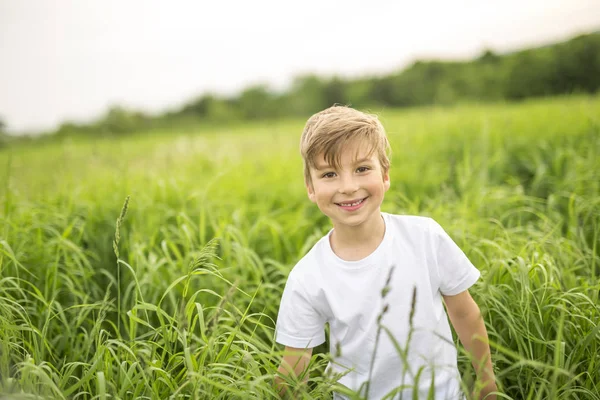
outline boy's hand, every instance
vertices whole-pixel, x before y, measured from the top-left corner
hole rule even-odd
[[[479,391],[479,393],[476,392],[472,394],[472,399],[479,400],[497,400],[497,395],[495,394],[490,394],[493,393],[498,392],[497,384],[494,382],[488,384],[483,388]]]
[[[275,388],[281,397],[284,398],[288,392],[284,376],[294,375],[292,377],[301,378],[304,385],[308,380],[308,374],[306,370],[310,361],[313,349],[295,348],[286,346],[284,352],[282,361],[278,369],[278,375],[275,376]]]
[[[479,382],[484,384],[483,388],[478,393],[474,393],[473,399],[478,399],[495,400],[497,396],[489,393],[497,392],[497,388],[492,364],[487,332],[479,308],[467,290],[451,297],[444,295],[444,302],[451,322],[461,342],[467,351],[471,356],[472,364],[475,369]]]

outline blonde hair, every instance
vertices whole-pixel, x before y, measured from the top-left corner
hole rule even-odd
[[[310,169],[315,167],[317,157],[322,154],[327,163],[337,169],[340,165],[342,152],[345,146],[357,140],[361,141],[369,146],[368,153],[369,158],[373,153],[377,154],[383,173],[387,173],[390,167],[390,147],[384,128],[376,115],[367,114],[346,106],[335,105],[311,116],[305,125],[300,142],[300,150],[304,163],[304,174],[306,183],[311,184]]]

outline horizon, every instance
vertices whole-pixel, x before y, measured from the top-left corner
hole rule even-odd
[[[444,3],[436,3],[438,13],[429,13],[432,1],[413,5],[405,10],[401,4],[380,0],[363,10],[357,1],[345,3],[343,9],[313,0],[314,6],[297,6],[290,17],[289,9],[271,0],[261,0],[258,5],[235,4],[248,9],[235,13],[226,5],[205,6],[185,2],[191,9],[179,10],[180,2],[167,9],[157,2],[119,4],[113,0],[108,6],[85,1],[72,6],[36,7],[28,2],[0,3],[0,54],[6,62],[0,63],[0,117],[13,135],[47,132],[67,121],[90,122],[105,113],[110,106],[120,106],[154,115],[178,108],[202,94],[233,95],[252,85],[264,84],[276,91],[284,90],[296,76],[312,73],[322,77],[335,76],[354,78],[367,75],[377,76],[401,70],[417,60],[468,61],[487,50],[502,54],[558,43],[600,29],[600,2],[585,0],[567,2],[560,0],[523,4],[513,0],[495,6],[468,1],[458,2],[470,6],[470,14]],[[360,31],[352,27],[365,21],[378,23]],[[312,21],[311,30],[304,30],[307,21]],[[316,6],[320,5],[320,13],[312,13]],[[411,35],[410,41],[396,40]],[[261,5],[271,14],[261,13]],[[275,11],[276,20],[269,18]]]

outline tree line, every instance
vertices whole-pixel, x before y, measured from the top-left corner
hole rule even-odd
[[[255,85],[247,88],[237,95],[228,97],[208,93],[191,100],[179,108],[154,116],[117,106],[110,108],[101,118],[88,124],[64,123],[51,133],[60,136],[76,134],[124,134],[148,129],[154,127],[167,127],[185,122],[198,123],[223,123],[231,121],[268,119],[298,116],[304,117],[336,103],[351,105],[358,108],[397,107],[407,107],[427,105],[449,105],[464,101],[475,102],[516,101],[527,98],[578,93],[596,93],[600,87],[600,32],[577,36],[567,41],[546,46],[499,55],[488,49],[475,59],[461,62],[455,61],[421,60],[413,63],[404,69],[382,76],[366,76],[357,78],[323,77],[311,74],[296,77],[288,89],[282,92],[276,92],[267,85]]]

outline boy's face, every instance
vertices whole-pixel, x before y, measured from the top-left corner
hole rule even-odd
[[[383,173],[377,154],[369,156],[364,146],[360,146],[360,143],[351,143],[345,148],[341,157],[340,169],[327,164],[322,154],[318,156],[314,168],[310,168],[312,182],[306,185],[309,199],[317,205],[321,211],[331,219],[334,227],[351,226],[359,226],[379,218],[381,204],[385,193],[390,187],[389,172]]]

